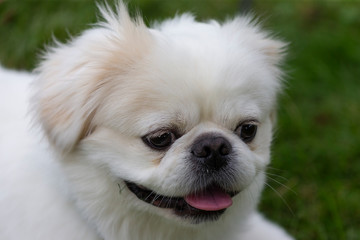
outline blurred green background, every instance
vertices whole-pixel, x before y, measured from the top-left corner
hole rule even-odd
[[[197,1],[191,0],[130,0],[130,9],[140,8],[146,22],[171,17],[175,14],[190,11],[196,14],[199,20],[214,18],[222,20],[249,9],[263,20],[264,27],[274,32],[282,39],[290,43],[285,68],[288,74],[286,88],[280,100],[279,109],[278,127],[273,146],[273,161],[268,172],[268,186],[259,207],[267,216],[283,226],[298,239],[337,239],[360,239],[360,1],[308,1],[210,0]],[[58,0],[47,1],[13,0],[0,0],[0,61],[5,67],[32,70],[38,61],[38,57],[46,44],[51,44],[53,35],[63,42],[72,35],[77,35],[97,20],[97,13],[94,1]]]

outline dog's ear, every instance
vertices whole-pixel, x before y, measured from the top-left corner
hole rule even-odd
[[[92,72],[84,73],[89,70],[88,62],[82,60],[79,52],[75,50],[67,52],[65,57],[65,51],[57,48],[58,53],[49,54],[47,60],[45,60],[37,70],[39,74],[33,86],[35,90],[32,100],[32,107],[36,114],[36,120],[41,126],[52,145],[61,152],[69,152],[76,144],[80,140],[90,134],[95,127],[92,122],[98,106],[92,95],[96,89],[94,89],[94,82],[90,81]]]
[[[269,37],[265,37],[267,38],[264,38],[258,42],[260,48],[267,57],[269,61],[273,64],[277,65],[282,62],[285,56],[285,53],[287,45],[285,42],[278,40],[273,39]]]
[[[147,28],[139,17],[135,21],[131,19],[124,4],[120,1],[116,14],[107,7],[99,7],[105,21],[100,23],[94,28],[85,32],[80,36],[65,44],[59,44],[49,49],[40,65],[36,70],[38,76],[33,85],[34,92],[32,100],[32,107],[36,116],[36,120],[41,126],[52,145],[62,153],[71,151],[77,143],[90,134],[95,129],[97,124],[95,120],[103,100],[108,95],[115,83],[113,79],[117,79],[129,69],[132,64],[138,60],[148,47],[151,37]]]
[[[277,39],[272,36],[267,32],[261,29],[260,25],[257,20],[257,19],[252,16],[246,16],[242,17],[237,17],[227,22],[222,27],[234,38],[238,37],[242,41],[238,44],[245,44],[247,47],[252,48],[262,54],[271,65],[276,66],[281,63],[286,53],[287,43]]]

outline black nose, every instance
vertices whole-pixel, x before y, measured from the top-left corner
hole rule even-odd
[[[232,151],[232,147],[228,140],[221,136],[212,134],[205,134],[207,135],[202,135],[197,138],[194,142],[192,149],[191,147],[191,152],[193,156],[193,159],[199,163],[203,164],[207,168],[213,170],[218,170],[227,165],[228,161],[228,156]]]

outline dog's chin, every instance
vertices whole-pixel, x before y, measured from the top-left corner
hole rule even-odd
[[[189,201],[189,196],[166,196],[159,194],[152,190],[144,187],[133,182],[125,181],[127,187],[139,200],[151,205],[159,208],[171,210],[173,214],[181,218],[194,224],[210,221],[216,221],[226,210],[231,204],[231,198],[238,194],[240,191],[226,191],[221,189],[215,184],[210,185],[205,189],[201,192],[210,192],[208,195],[210,194],[212,199],[213,200],[211,204],[206,205],[206,203],[201,208],[193,207],[197,204],[191,204],[191,201]],[[224,196],[225,194],[225,204],[223,200],[220,207],[214,199],[217,196],[213,196],[211,192],[215,190],[213,189],[217,189],[217,191],[221,191]]]

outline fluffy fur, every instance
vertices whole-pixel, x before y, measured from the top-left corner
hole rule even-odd
[[[281,72],[278,66],[283,56],[284,43],[271,38],[248,18],[238,17],[221,24],[215,21],[200,23],[187,13],[147,28],[140,18],[131,19],[124,5],[119,3],[116,13],[105,7],[100,8],[104,21],[66,44],[60,44],[48,50],[41,64],[33,74],[14,72],[0,68],[1,119],[0,124],[0,239],[126,239],[130,240],[159,239],[268,239],[285,240],[292,239],[282,229],[266,220],[255,211],[265,178],[265,170],[270,160],[270,147],[276,98],[281,85]],[[156,207],[137,198],[126,185],[124,179],[165,196],[181,197],[204,188],[212,181],[225,189],[240,192],[231,199],[234,203],[217,219],[190,219],[175,215],[171,209]],[[190,149],[199,137],[207,133],[220,135],[231,144],[233,153],[229,165],[221,173],[193,172],[196,165],[191,159]],[[158,151],[146,145],[143,137],[160,130],[176,129],[178,136],[169,149]],[[245,143],[234,132],[240,123],[249,120],[257,122],[257,132],[253,141]],[[29,128],[34,118],[41,128]],[[32,81],[32,89],[27,90]]]

